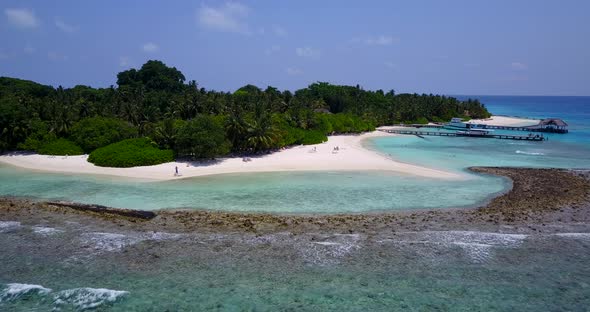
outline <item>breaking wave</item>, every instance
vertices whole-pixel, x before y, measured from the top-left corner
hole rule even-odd
[[[30,300],[33,295],[43,296],[44,298],[51,293],[53,294],[53,310],[58,310],[62,307],[67,305],[73,307],[77,310],[82,310],[93,309],[106,304],[111,304],[130,293],[128,291],[114,290],[103,288],[80,288],[68,289],[56,292],[53,292],[52,289],[44,287],[40,285],[15,283],[8,283],[0,292],[0,303],[14,301],[20,299]]]
[[[70,304],[79,309],[85,310],[86,309],[93,309],[106,303],[114,303],[121,297],[126,296],[130,292],[98,288],[76,288],[61,291],[56,293],[54,296],[54,304],[58,306],[66,304]]]
[[[546,154],[539,152],[530,152],[518,150],[516,150],[517,155],[518,154],[529,155],[535,156],[544,155]]]
[[[21,224],[20,222],[12,221],[0,221],[0,233],[10,231],[18,228],[22,225]]]
[[[40,295],[48,294],[52,290],[39,285],[14,283],[10,283],[5,285],[7,286],[0,292],[0,302],[11,301],[19,298],[25,296],[35,294],[42,294]]]

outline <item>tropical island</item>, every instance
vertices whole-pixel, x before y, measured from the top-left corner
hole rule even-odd
[[[0,269],[0,306],[72,306],[83,309],[116,305],[145,308],[154,305],[171,309],[192,310],[196,305],[207,310],[223,310],[240,282],[240,274],[247,273],[244,293],[249,293],[253,280],[264,284],[237,302],[241,308],[257,297],[266,309],[278,305],[274,295],[286,289],[289,294],[278,306],[298,305],[330,310],[349,297],[359,301],[353,307],[405,309],[409,306],[391,295],[399,288],[399,276],[411,285],[413,272],[428,273],[436,277],[407,287],[422,302],[423,292],[434,281],[449,283],[439,289],[445,300],[432,306],[445,308],[456,301],[486,310],[497,307],[497,302],[474,299],[479,291],[456,280],[484,280],[492,285],[482,291],[512,291],[515,284],[531,297],[549,292],[548,299],[537,304],[573,308],[586,306],[585,291],[588,234],[590,230],[590,172],[586,169],[573,170],[574,164],[582,164],[588,151],[570,144],[577,158],[559,157],[538,161],[535,157],[554,152],[562,145],[540,140],[511,145],[475,138],[429,140],[418,135],[400,136],[388,133],[389,124],[408,124],[414,127],[436,127],[452,118],[460,124],[515,127],[538,124],[539,120],[492,115],[479,100],[461,100],[452,97],[363,90],[360,86],[338,86],[320,82],[293,92],[247,85],[232,93],[205,90],[192,81],[187,84],[181,72],[158,61],[149,61],[140,68],[118,73],[117,88],[94,89],[90,87],[56,88],[13,78],[0,78],[1,165],[0,228],[0,262],[9,264]],[[558,302],[563,266],[570,272],[580,272],[567,289],[571,293]],[[515,154],[529,159],[527,165],[556,164],[564,169],[514,168]],[[398,159],[412,140],[429,159],[426,163],[411,152],[407,162]],[[314,176],[291,173],[281,176],[250,174],[273,171],[317,171]],[[488,153],[487,164],[504,161],[506,167],[471,166]],[[318,279],[311,295],[300,296],[301,290],[292,293],[293,283],[302,290]],[[531,307],[516,294],[508,307]],[[382,150],[364,145],[381,139],[390,140]],[[53,283],[55,269],[68,281],[62,284]],[[34,273],[20,269],[23,261],[35,265]],[[470,164],[468,168],[454,169],[443,162]],[[221,176],[218,181],[210,177],[169,181],[207,175]],[[561,249],[581,255],[573,261]],[[540,281],[549,283],[530,289],[526,287]],[[239,187],[235,187],[232,174],[237,174]],[[201,293],[210,303],[201,304]],[[108,206],[110,196],[119,200]],[[428,209],[418,205],[435,202]],[[164,204],[149,207],[157,199]],[[426,297],[435,302],[439,294]],[[292,199],[288,206],[280,198]],[[115,203],[137,203],[141,207]],[[315,300],[316,289],[323,299]],[[429,164],[434,158],[441,166]]]
[[[319,82],[294,92],[268,87],[264,90],[252,85],[247,85],[232,93],[209,90],[200,87],[194,80],[185,83],[186,78],[178,69],[166,66],[162,61],[150,60],[139,69],[130,69],[117,74],[117,86],[96,89],[88,86],[76,86],[72,88],[55,88],[30,81],[4,77],[0,79],[0,151],[32,151],[45,155],[78,155],[89,154],[88,161],[98,166],[111,167],[130,167],[152,165],[169,162],[175,159],[211,159],[221,156],[247,156],[279,150],[288,146],[317,144],[327,141],[327,135],[361,133],[374,130],[378,126],[400,123],[424,123],[447,121],[457,116],[467,119],[487,118],[492,116],[478,100],[461,101],[451,97],[428,94],[397,94],[393,91],[367,91],[358,86],[340,86]]]

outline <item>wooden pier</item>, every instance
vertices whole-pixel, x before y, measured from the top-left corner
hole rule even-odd
[[[563,120],[555,118],[548,118],[540,121],[538,125],[524,126],[507,126],[483,124],[477,124],[465,123],[465,129],[456,129],[459,130],[480,129],[490,129],[514,131],[536,132],[559,133],[561,134],[568,133],[567,124]],[[401,124],[395,125],[400,127],[427,128],[444,129],[446,124],[436,123],[438,124]]]
[[[473,126],[476,128],[483,129],[493,129],[504,130],[515,131],[538,132],[561,133],[567,133],[567,130],[562,130],[550,128],[545,128],[537,126],[539,125],[531,126],[526,126],[520,127],[508,126],[490,125],[482,124],[478,124]]]
[[[384,130],[379,130],[381,131],[394,134],[413,135],[420,137],[425,136],[436,136],[459,137],[489,138],[511,140],[536,141],[543,141],[548,139],[542,135],[530,135],[525,136],[519,135],[493,134],[469,133],[446,132],[426,131],[407,130],[399,129],[392,129]]]

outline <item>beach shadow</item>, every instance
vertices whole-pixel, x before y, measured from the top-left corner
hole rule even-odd
[[[188,167],[206,167],[220,164],[226,159],[221,159],[201,160],[186,160],[178,159],[177,162],[184,163],[188,164]]]
[[[37,153],[33,151],[12,151],[8,152],[0,153],[0,155],[5,156],[22,156],[37,155]]]

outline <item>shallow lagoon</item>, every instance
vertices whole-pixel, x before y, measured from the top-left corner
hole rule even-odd
[[[35,172],[0,166],[0,195],[22,196],[43,199],[64,200],[105,205],[113,207],[150,210],[169,208],[189,208],[230,211],[259,211],[282,213],[353,213],[428,208],[463,207],[481,204],[487,200],[495,193],[505,191],[511,184],[504,178],[471,175],[468,180],[450,181],[402,176],[386,172],[287,172],[220,175],[162,182],[143,182],[109,177],[74,175]]]

